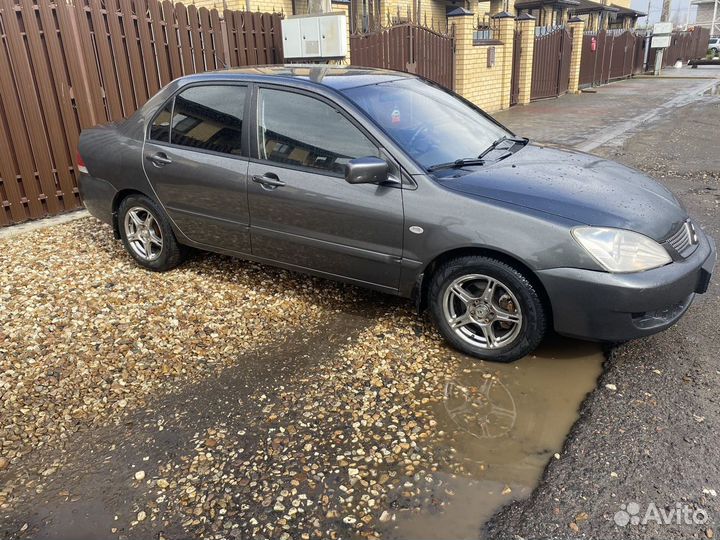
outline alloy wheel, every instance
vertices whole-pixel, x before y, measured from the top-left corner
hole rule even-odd
[[[146,261],[152,261],[157,259],[161,254],[163,245],[162,232],[157,220],[148,209],[140,206],[134,206],[126,212],[124,222],[124,228],[126,237],[129,245],[135,254],[142,259]]]
[[[463,340],[473,346],[485,349],[497,349],[511,344],[521,332],[523,319],[521,308],[516,297],[507,285],[492,277],[481,274],[468,274],[460,277],[451,282],[444,292],[442,305],[443,315],[450,328]]]

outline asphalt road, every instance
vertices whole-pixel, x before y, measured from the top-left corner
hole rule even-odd
[[[597,389],[589,395],[558,459],[550,461],[540,484],[529,499],[507,506],[486,525],[483,536],[500,539],[563,538],[712,538],[718,535],[720,478],[720,395],[720,291],[717,269],[708,293],[698,298],[678,325],[659,335],[625,344],[611,350]],[[592,152],[646,171],[669,187],[686,206],[697,223],[716,239],[720,239],[720,101],[717,96],[695,94],[704,81],[678,79],[669,81],[636,80],[612,85],[597,95],[572,97],[566,100],[578,115],[575,100],[586,99],[608,111],[621,110],[625,116],[636,103],[638,112],[647,113],[638,100],[658,101],[645,123],[631,123]],[[562,99],[517,113],[504,113],[503,119],[520,132],[543,134],[543,115],[556,119],[562,108]],[[558,126],[560,138],[574,138],[579,147],[625,120],[589,119],[585,124]],[[701,508],[707,512],[707,522],[694,522],[681,514],[678,522],[678,506],[693,512]],[[618,526],[615,521],[630,518],[629,509],[641,522]],[[662,91],[653,82],[665,87],[666,95],[658,95]],[[666,516],[672,523],[662,523]]]

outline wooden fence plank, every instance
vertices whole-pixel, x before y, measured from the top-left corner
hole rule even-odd
[[[123,116],[129,116],[137,107],[134,96],[134,92],[131,80],[131,70],[122,37],[123,35],[116,0],[105,0],[107,18],[113,53],[111,60],[112,64],[105,67],[105,69],[116,69],[119,82],[119,86],[123,110]]]
[[[2,46],[0,50],[0,73],[6,74],[0,78],[0,106],[4,110],[7,124],[7,134],[9,142],[17,163],[17,173],[7,175],[8,180],[15,180],[18,174],[20,185],[17,190],[22,194],[18,202],[25,198],[29,213],[29,217],[36,218],[44,215],[45,211],[39,197],[40,191],[34,177],[34,162],[27,133],[27,127],[21,113],[21,105],[16,90],[12,74],[6,47]],[[6,12],[2,14],[4,23],[8,13],[14,16],[14,11]],[[2,40],[0,45],[7,44],[7,40]]]
[[[181,55],[183,67],[183,75],[196,73],[196,69],[193,62],[192,47],[189,31],[189,26],[187,8],[181,3],[175,4],[175,12],[177,19],[177,26],[180,39],[179,41],[181,50]]]
[[[215,56],[215,66],[224,68],[228,67],[228,52],[226,47],[227,41],[224,37],[224,22],[221,21],[219,13],[217,9],[210,10],[210,16],[212,28],[212,37],[213,49]]]
[[[57,98],[52,80],[52,69],[47,60],[42,40],[42,34],[38,25],[35,9],[31,0],[20,0],[22,18],[33,68],[33,74],[38,90],[39,102],[42,108],[41,113],[46,127],[50,153],[49,158],[50,169],[55,168],[59,186],[51,185],[52,176],[46,178],[40,177],[49,202],[57,200],[59,206],[65,210],[76,206],[74,199],[74,183],[70,172],[72,161],[70,155],[72,150],[68,148],[59,107],[56,106]],[[52,207],[49,203],[49,210],[53,211]]]
[[[145,72],[148,97],[153,96],[161,88],[158,69],[160,55],[156,54],[153,44],[151,32],[151,23],[148,19],[148,14],[149,8],[146,0],[135,0],[135,10],[138,29],[139,33],[141,54]],[[156,0],[150,0],[152,3]]]
[[[148,93],[145,80],[145,72],[139,46],[131,0],[120,0],[120,8],[122,19],[122,25],[125,36],[125,43],[129,59],[130,69],[129,73],[133,88],[135,98],[136,108],[138,108],[148,100]]]
[[[171,80],[183,75],[182,60],[179,45],[178,28],[175,9],[170,0],[164,0],[162,4],[162,10],[164,18],[167,41],[167,50],[170,61],[171,75]]]
[[[200,7],[198,10],[198,14],[200,21],[200,33],[202,41],[202,49],[206,70],[212,70],[217,68],[215,56],[215,52],[213,46],[213,31],[210,18],[210,13],[208,9],[204,7]]]
[[[84,68],[84,55],[78,54],[78,50],[81,46],[79,33],[76,21],[76,15],[72,6],[64,2],[60,2],[54,5],[59,27],[59,34],[65,59],[70,77],[71,91],[76,107],[81,128],[90,127],[98,121],[99,108],[96,104],[98,100],[92,96],[87,74]],[[99,87],[95,91],[99,93]]]
[[[61,11],[67,11],[71,34],[67,38],[73,37],[75,46],[67,47],[63,49],[64,54],[71,54],[78,57],[79,61],[77,67],[79,77],[77,81],[82,102],[87,104],[83,107],[86,112],[92,112],[88,125],[92,125],[106,120],[107,116],[104,98],[101,91],[99,70],[95,61],[95,52],[92,42],[92,38],[85,8],[84,0],[76,0],[74,7],[67,7]]]
[[[187,13],[190,30],[191,42],[193,56],[195,68],[195,72],[204,72],[206,69],[203,54],[203,47],[200,29],[198,11],[195,5],[192,4],[187,7]]]
[[[157,0],[148,0],[147,3],[150,15],[153,45],[158,64],[159,78],[159,84],[161,88],[172,80],[169,57],[166,42],[165,29],[160,2]]]
[[[35,170],[31,177],[27,179],[26,188],[32,185],[33,197],[39,197],[45,200],[49,211],[55,213],[62,210],[55,195],[57,190],[46,132],[29,59],[26,53],[16,14],[11,0],[0,0],[0,5],[5,13],[13,14],[3,18],[9,52],[13,58],[13,67],[12,72],[19,88],[18,94],[21,107],[21,114],[27,130],[31,154],[37,168],[38,176],[36,181]]]
[[[10,219],[16,222],[24,221],[30,217],[22,202],[23,195],[18,182],[14,156],[15,153],[11,147],[10,129],[3,113],[3,99],[0,94],[0,176],[4,193],[4,200],[0,200],[0,204],[4,204],[2,213],[5,217],[8,211],[6,208],[9,208]],[[2,65],[5,52],[0,39],[0,65]],[[5,91],[0,80],[0,91]]]
[[[123,118],[123,108],[118,79],[114,68],[114,64],[106,18],[100,6],[100,0],[90,0],[89,5],[90,15],[93,26],[98,57],[98,69],[99,69],[108,109],[108,116],[110,120],[119,120]]]

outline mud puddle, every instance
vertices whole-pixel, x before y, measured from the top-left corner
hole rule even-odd
[[[445,458],[433,475],[436,488],[431,497],[418,506],[397,513],[396,520],[382,536],[399,539],[409,538],[441,539],[479,538],[483,524],[502,506],[516,499],[527,497],[539,481],[546,464],[561,448],[572,425],[577,419],[579,406],[584,398],[595,386],[602,369],[604,358],[599,345],[557,338],[539,349],[536,354],[509,365],[478,362],[464,357],[455,372],[438,391],[443,393],[442,403],[436,408],[435,415],[441,431],[438,443]]]

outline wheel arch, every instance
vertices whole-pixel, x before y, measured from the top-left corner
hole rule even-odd
[[[510,266],[522,274],[532,283],[541,299],[546,310],[549,326],[552,327],[554,321],[551,302],[548,294],[540,279],[528,265],[519,259],[505,252],[491,248],[475,246],[450,249],[438,255],[425,267],[416,284],[413,296],[419,312],[423,311],[427,308],[429,290],[434,272],[446,262],[452,259],[469,256],[482,256],[493,258]]]

